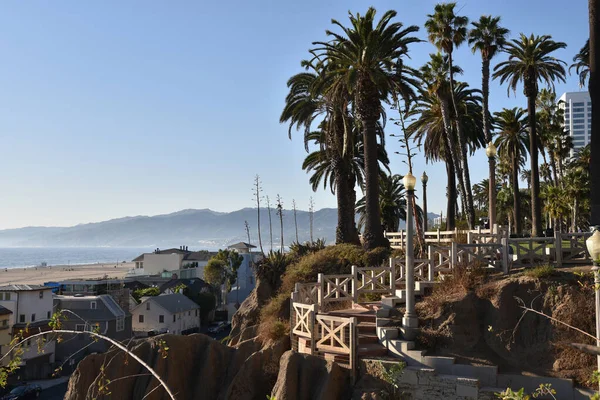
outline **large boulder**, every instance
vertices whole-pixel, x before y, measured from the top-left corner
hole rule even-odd
[[[250,294],[242,303],[232,318],[232,326],[230,334],[231,339],[228,344],[235,347],[238,343],[256,336],[256,326],[259,322],[260,316],[260,309],[273,295],[274,291],[270,284],[265,279],[257,279],[256,286]]]
[[[314,356],[287,351],[281,358],[278,378],[271,394],[278,400],[314,400],[345,399],[351,396],[352,389],[349,370],[343,368],[336,364]]]
[[[202,334],[195,334],[190,336],[162,335],[134,342],[130,347],[134,353],[158,373],[178,399],[252,400],[257,399],[264,400],[275,384],[281,355],[290,347],[288,338],[267,348],[261,349],[251,341],[247,341],[237,349],[226,346]],[[124,352],[114,350],[104,354],[90,355],[79,364],[69,382],[66,400],[83,400],[89,398],[138,399],[146,398],[150,400],[169,399],[168,393],[161,388],[154,390],[159,383],[142,365]],[[100,386],[107,387],[102,393],[97,393]]]

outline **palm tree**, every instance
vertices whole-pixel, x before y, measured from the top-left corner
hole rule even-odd
[[[448,67],[450,91],[450,98],[454,109],[455,115],[459,115],[456,100],[454,96],[454,78],[453,59],[452,57],[455,46],[457,48],[467,39],[467,30],[468,18],[463,16],[457,16],[454,11],[456,3],[440,3],[435,6],[433,14],[428,15],[428,20],[424,23],[428,33],[428,40],[448,56],[449,69]],[[456,171],[462,174],[464,186],[464,190],[466,207],[465,211],[468,217],[468,221],[471,228],[475,226],[475,214],[473,204],[467,155],[466,139],[459,122],[455,120],[459,146],[458,153],[461,168]]]
[[[579,51],[573,58],[573,63],[569,67],[569,74],[571,71],[571,69],[575,68],[575,72],[579,77],[579,86],[582,88],[586,86],[587,79],[590,72],[590,44],[588,38],[583,47]]]
[[[494,69],[494,78],[500,78],[500,83],[508,83],[508,94],[512,88],[515,93],[519,82],[523,82],[524,93],[528,100],[528,106],[527,110],[530,141],[530,158],[532,177],[531,187],[532,227],[532,236],[536,237],[542,234],[541,206],[539,199],[540,189],[539,182],[535,104],[538,91],[538,82],[541,81],[553,87],[555,79],[565,83],[565,75],[564,62],[550,55],[555,51],[566,47],[566,43],[553,41],[550,35],[537,36],[521,34],[519,39],[514,39],[505,45],[504,50],[509,55],[509,59],[498,64]]]
[[[455,225],[456,177],[452,146],[456,143],[456,131],[451,124],[445,122],[450,118],[446,109],[447,103],[447,97],[441,96],[428,84],[421,91],[419,96],[409,113],[409,117],[418,117],[406,129],[409,134],[413,134],[420,147],[422,144],[427,162],[441,160],[445,161],[448,182],[447,189],[448,202],[446,213],[448,230],[454,229]],[[481,115],[481,98],[477,89],[469,89],[467,84],[458,82],[455,88],[455,95],[459,112],[458,120],[467,137],[467,143],[471,152],[485,143],[481,119],[475,116]]]
[[[520,212],[519,171],[520,167],[524,164],[527,151],[527,134],[524,109],[517,108],[511,109],[504,109],[500,112],[495,112],[495,124],[498,131],[498,135],[496,142],[500,156],[510,160],[512,167],[511,185],[513,190],[513,204],[515,233],[522,236],[522,224]]]
[[[531,171],[528,169],[524,169],[521,171],[520,178],[520,179],[526,182],[528,187],[527,188],[529,191],[530,189],[531,175]]]
[[[356,228],[354,211],[356,199],[355,187],[357,177],[363,176],[353,168],[356,137],[353,130],[347,127],[353,123],[347,110],[348,98],[340,94],[334,96],[326,92],[328,82],[324,70],[329,67],[323,63],[314,64],[303,62],[308,71],[294,75],[288,81],[289,92],[286,98],[286,103],[279,122],[289,122],[289,133],[290,138],[293,127],[304,130],[304,137],[305,149],[309,150],[308,143],[315,140],[322,151],[306,158],[313,159],[318,156],[319,162],[328,167],[330,187],[336,195],[338,211],[338,220],[336,232],[336,243],[352,243],[359,244],[358,232]],[[319,126],[321,130],[315,135],[311,130],[313,122],[320,117],[324,118]],[[321,179],[322,169],[316,168],[311,183],[315,191],[314,178],[318,183]]]
[[[382,175],[379,181],[380,191],[379,203],[381,218],[381,223],[385,230],[391,232],[395,232],[399,231],[399,226],[400,220],[406,220],[406,209],[407,205],[406,198],[406,192],[402,180],[403,177],[397,174],[393,175]],[[366,198],[364,197],[357,202],[356,211],[359,216],[358,225],[360,229],[365,226],[366,220]]]
[[[416,79],[406,74],[398,74],[397,66],[402,65],[402,59],[407,56],[409,45],[420,40],[410,35],[419,30],[418,26],[410,26],[404,30],[400,22],[390,22],[396,15],[396,11],[387,11],[376,24],[375,20],[376,10],[372,7],[363,15],[349,13],[350,27],[345,27],[337,20],[331,22],[342,30],[342,34],[326,31],[333,40],[326,42],[315,42],[318,46],[313,52],[317,58],[325,60],[334,67],[325,70],[326,77],[332,81],[329,91],[335,99],[338,95],[333,89],[342,86],[347,90],[341,91],[351,96],[354,113],[362,130],[364,147],[366,214],[365,228],[363,237],[365,247],[369,249],[384,245],[385,241],[381,224],[379,206],[379,169],[377,159],[377,123],[384,112],[382,103],[387,102],[393,93],[407,99],[414,97],[414,88],[418,83]]]
[[[510,30],[500,26],[500,17],[485,16],[481,16],[479,21],[471,23],[474,27],[469,33],[468,41],[471,46],[473,53],[480,51],[482,59],[482,83],[483,105],[482,115],[483,125],[486,141],[488,143],[492,142],[491,125],[489,115],[489,108],[488,104],[489,98],[490,64],[491,59],[496,55],[505,43]],[[489,218],[490,228],[495,222],[496,209],[495,190],[495,158],[489,157],[489,193],[488,197],[489,203]]]

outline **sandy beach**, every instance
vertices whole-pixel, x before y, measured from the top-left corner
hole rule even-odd
[[[72,279],[87,279],[102,278],[106,275],[110,278],[118,279],[123,278],[130,269],[134,268],[134,263],[128,262],[119,264],[113,263],[79,265],[62,265],[42,267],[16,268],[0,269],[0,286],[11,284],[43,284],[44,282],[65,280]]]

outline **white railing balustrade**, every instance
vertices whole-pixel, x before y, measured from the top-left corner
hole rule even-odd
[[[352,274],[354,278],[354,288],[353,292],[354,298],[354,302],[358,302],[359,297],[362,293],[385,294],[392,295],[395,290],[395,272],[393,268],[389,267],[382,267],[360,268],[352,265]]]

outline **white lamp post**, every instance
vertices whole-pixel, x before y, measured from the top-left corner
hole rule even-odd
[[[411,206],[414,194],[414,190],[416,183],[416,178],[409,172],[403,177],[403,183],[407,191],[406,205],[407,203],[406,221],[407,232],[406,241],[405,264],[405,284],[406,295],[405,304],[406,308],[402,323],[404,330],[404,338],[411,341],[416,336],[418,325],[418,319],[415,311],[414,262],[413,235],[413,215]]]
[[[600,265],[599,267],[600,259],[600,225],[593,228],[593,235],[586,240],[586,246],[594,265],[592,269],[594,276],[595,303],[596,329],[597,346],[600,346]],[[597,367],[600,371],[600,356],[597,356]]]
[[[423,174],[421,177],[421,181],[423,185],[423,212],[424,216],[423,223],[424,228],[423,230],[425,233],[428,229],[427,203],[426,190],[428,179],[426,172],[423,172]]]

